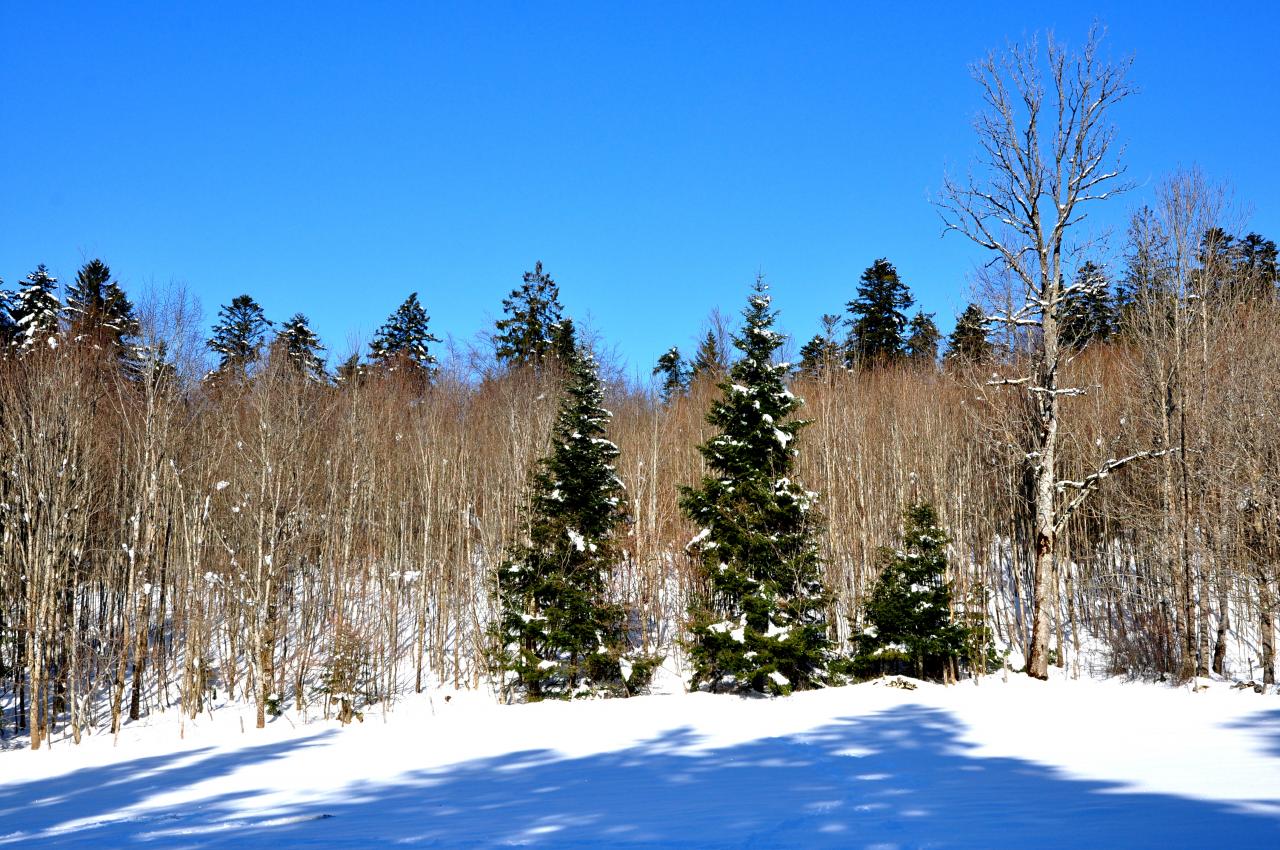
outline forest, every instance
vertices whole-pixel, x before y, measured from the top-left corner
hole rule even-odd
[[[1280,579],[1280,288],[1276,242],[1248,228],[1224,187],[1194,168],[1170,175],[1128,212],[1128,229],[1105,241],[1085,227],[1085,210],[1127,204],[1112,107],[1131,94],[1127,63],[1104,61],[1093,36],[1082,50],[1010,48],[975,67],[985,110],[975,125],[979,156],[971,176],[946,179],[939,208],[947,228],[983,252],[968,306],[945,338],[888,257],[869,256],[812,339],[788,341],[771,328],[779,309],[764,279],[743,282],[743,301],[713,315],[689,357],[674,346],[637,382],[565,313],[552,272],[537,263],[512,290],[490,335],[474,345],[446,347],[430,328],[428,282],[401,303],[366,348],[332,368],[304,313],[272,321],[248,293],[223,304],[210,333],[181,288],[127,293],[103,259],[90,260],[62,287],[42,264],[0,297],[0,736],[74,738],[168,709],[194,716],[219,697],[255,703],[259,725],[288,706],[313,705],[346,721],[366,707],[438,685],[501,689],[509,699],[635,692],[656,661],[680,653],[698,686],[781,693],[860,675],[859,657],[936,662],[942,679],[1008,665],[1044,679],[1049,670],[1179,681],[1214,675],[1275,684],[1275,620]],[[889,574],[954,628],[945,646],[909,647],[876,632]],[[935,568],[910,577],[922,557]]]

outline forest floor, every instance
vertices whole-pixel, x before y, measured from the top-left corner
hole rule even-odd
[[[438,690],[404,700],[386,715],[376,708],[350,726],[288,714],[255,731],[249,710],[230,705],[181,724],[174,711],[128,726],[118,739],[99,733],[78,746],[58,741],[48,751],[0,751],[0,846],[41,847],[573,846],[939,848],[1280,846],[1280,698],[1215,682],[1205,690],[1115,681],[1032,680],[998,675],[949,687],[920,683],[910,690],[875,682],[775,699],[672,693],[630,699],[501,706],[482,693]]]

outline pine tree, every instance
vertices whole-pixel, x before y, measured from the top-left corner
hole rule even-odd
[[[497,321],[494,341],[499,362],[511,366],[540,366],[553,350],[556,329],[562,318],[558,287],[552,278],[543,271],[542,263],[538,260],[534,271],[524,273],[522,287],[513,291],[503,303],[506,318]]]
[[[1240,253],[1241,277],[1261,294],[1274,295],[1280,282],[1280,253],[1274,240],[1267,239],[1260,234],[1251,232],[1240,240]]]
[[[948,338],[945,360],[952,363],[984,364],[991,358],[992,347],[987,335],[987,324],[985,314],[977,304],[970,303],[958,317],[953,331]]]
[[[701,377],[708,376],[718,380],[728,371],[728,358],[720,343],[719,338],[714,330],[709,330],[697,349],[691,368],[691,379],[695,380]]]
[[[720,432],[699,448],[710,471],[697,488],[681,488],[680,507],[701,530],[689,547],[698,554],[706,593],[691,606],[690,653],[694,686],[780,694],[817,686],[825,682],[830,655],[825,613],[829,598],[823,586],[816,538],[822,521],[814,505],[816,497],[793,479],[797,453],[793,443],[805,421],[789,419],[801,402],[784,385],[786,366],[772,361],[783,337],[772,329],[774,314],[764,281],[758,279],[745,311],[745,328],[732,340],[742,355],[719,386],[724,397],[714,403],[706,420]]]
[[[310,327],[308,318],[304,314],[298,313],[281,326],[274,343],[290,365],[308,380],[320,383],[326,383],[328,379],[324,360],[321,354],[325,349],[318,337]]]
[[[934,314],[927,313],[920,309],[911,320],[908,326],[908,335],[905,346],[908,357],[914,362],[932,365],[936,363],[938,356],[938,347],[941,335],[933,319]]]
[[[205,343],[209,349],[219,355],[218,372],[234,371],[244,374],[257,359],[267,331],[273,325],[265,316],[262,309],[251,296],[245,294],[236,297],[229,305],[224,305],[219,312],[219,321],[214,325],[211,338]]]
[[[687,392],[691,378],[689,370],[678,348],[673,346],[659,358],[652,374],[662,376],[662,382],[660,386],[660,392],[663,403],[668,403]]]
[[[903,549],[881,551],[882,571],[865,606],[867,624],[857,640],[858,651],[854,667],[863,674],[898,672],[903,667],[918,677],[942,677],[948,665],[958,662],[965,652],[967,632],[964,626],[951,622],[951,588],[946,579],[948,535],[938,525],[935,509],[930,504],[912,504],[904,512]]]
[[[45,264],[40,264],[28,277],[11,302],[10,313],[15,329],[14,346],[24,352],[45,346],[56,347],[62,306],[55,293],[57,279],[49,275]]]
[[[843,350],[835,335],[841,317],[835,314],[824,314],[821,319],[823,331],[808,341],[800,350],[800,363],[798,369],[799,374],[805,377],[817,377],[838,365],[843,357]]]
[[[846,359],[851,364],[877,365],[895,360],[903,356],[905,344],[903,332],[907,324],[905,312],[915,302],[907,286],[902,282],[896,269],[886,258],[879,258],[861,276],[856,298],[847,304],[850,332],[846,348]]]
[[[531,700],[572,697],[591,693],[628,694],[646,683],[652,664],[628,659],[626,622],[622,606],[609,601],[610,573],[619,558],[619,536],[627,515],[625,492],[614,465],[620,451],[605,435],[611,415],[605,408],[596,362],[586,349],[569,361],[566,384],[553,431],[551,449],[533,477],[528,506],[528,539],[515,546],[497,574],[501,616],[497,629],[500,667],[508,674],[507,686]]]
[[[1080,351],[1090,344],[1106,341],[1114,331],[1118,322],[1118,318],[1109,280],[1101,267],[1087,260],[1079,269],[1073,286],[1068,288],[1061,310],[1060,331],[1062,343]]]
[[[430,377],[437,367],[437,360],[430,352],[430,343],[441,341],[429,332],[429,316],[419,302],[417,293],[411,293],[376,333],[373,341],[370,345],[370,361],[393,370],[402,364]]]

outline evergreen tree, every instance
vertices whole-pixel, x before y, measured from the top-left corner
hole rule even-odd
[[[905,345],[907,354],[914,362],[928,364],[935,364],[938,357],[938,346],[941,335],[933,319],[934,314],[927,314],[920,309],[911,320],[908,326],[908,335]]]
[[[1092,343],[1106,341],[1114,331],[1118,322],[1118,318],[1109,280],[1101,267],[1087,260],[1079,269],[1073,286],[1068,288],[1060,313],[1061,317],[1060,333],[1063,344],[1079,350]]]
[[[866,604],[866,626],[857,640],[858,647],[855,668],[863,674],[898,672],[904,667],[917,677],[941,677],[946,666],[958,662],[966,650],[966,629],[951,619],[951,588],[945,577],[947,565],[946,547],[949,540],[945,531],[938,527],[936,512],[930,504],[912,504],[904,512],[903,549],[881,551],[882,571]]]
[[[789,419],[801,402],[783,384],[787,367],[772,361],[783,337],[772,329],[774,316],[763,280],[758,280],[745,312],[745,328],[732,342],[743,354],[719,385],[724,397],[714,403],[706,420],[720,432],[699,448],[710,471],[697,488],[682,487],[680,507],[701,530],[689,546],[699,556],[706,593],[691,606],[693,686],[778,693],[818,686],[827,679],[830,654],[825,615],[829,598],[823,586],[817,542],[822,520],[814,505],[816,494],[807,491],[793,479],[797,453],[793,443],[805,421]]]
[[[8,352],[14,344],[17,333],[17,328],[12,316],[13,303],[14,295],[3,286],[3,279],[0,277],[0,359]]]
[[[507,685],[532,701],[550,697],[566,698],[600,691],[617,695],[631,693],[646,683],[652,664],[626,658],[627,634],[623,607],[608,600],[610,572],[620,557],[619,538],[626,515],[625,493],[614,464],[620,451],[605,436],[611,415],[603,406],[603,396],[595,359],[584,349],[569,362],[566,385],[554,426],[550,453],[541,460],[532,481],[528,507],[528,539],[515,546],[497,574],[501,616],[497,629],[500,663],[508,678]]]
[[[946,358],[949,362],[960,362],[974,364],[981,364],[990,360],[992,347],[987,336],[987,326],[985,314],[977,304],[970,303],[958,317],[953,331],[948,338]]]
[[[663,376],[660,391],[662,401],[667,404],[673,399],[684,394],[688,390],[691,377],[689,370],[678,348],[673,346],[659,358],[652,374]]]
[[[561,321],[562,308],[559,302],[559,289],[553,279],[543,271],[542,263],[538,261],[533,272],[525,272],[521,287],[513,291],[503,302],[505,317],[496,323],[497,333],[494,338],[497,358],[502,363],[512,366],[540,366],[549,354],[553,353],[556,329]]]
[[[718,336],[714,330],[709,330],[697,349],[691,368],[691,379],[695,380],[704,376],[710,376],[717,379],[724,375],[728,369],[727,354],[721,346]]]
[[[1246,277],[1268,285],[1273,288],[1280,283],[1280,253],[1275,242],[1256,233],[1249,233],[1240,241],[1240,255],[1242,267]]]
[[[353,381],[358,381],[363,376],[364,368],[360,361],[359,353],[353,353],[351,356],[340,364],[335,371],[334,381],[340,386],[347,386]]]
[[[907,324],[905,311],[915,302],[907,286],[901,280],[895,267],[885,257],[876,260],[861,276],[856,298],[847,304],[850,332],[846,348],[846,358],[850,364],[876,365],[898,359],[904,354],[905,343],[903,332]]]
[[[370,361],[393,370],[402,363],[429,376],[436,370],[437,360],[430,352],[429,344],[441,341],[429,332],[429,316],[418,300],[417,293],[411,293],[376,333],[373,341],[370,345]]]
[[[824,314],[821,319],[823,331],[812,338],[800,349],[800,360],[798,371],[802,377],[818,377],[842,361],[843,348],[836,339],[836,330],[841,318],[835,314]]]
[[[78,272],[75,282],[68,288],[66,296],[66,309],[71,335],[75,337],[103,335],[111,343],[122,348],[132,348],[128,340],[138,334],[139,327],[133,306],[118,283],[111,280],[111,269],[98,258],[85,263]]]
[[[267,331],[273,325],[265,316],[262,309],[251,296],[245,294],[236,297],[229,305],[223,305],[219,312],[219,321],[214,325],[211,338],[206,343],[207,347],[219,356],[218,372],[232,370],[244,374],[257,359]]]
[[[325,349],[311,327],[305,314],[298,313],[282,325],[276,337],[275,344],[291,365],[308,380],[321,383],[327,382],[328,378],[322,353]]]
[[[552,327],[550,352],[563,363],[569,363],[577,356],[578,342],[576,328],[572,318],[564,317]]]
[[[29,351],[42,346],[56,346],[62,305],[55,294],[57,279],[49,275],[45,264],[40,264],[26,279],[23,285],[11,300],[10,313],[15,330],[14,346],[21,351]]]

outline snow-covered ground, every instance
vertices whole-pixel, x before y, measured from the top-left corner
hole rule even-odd
[[[129,727],[116,742],[102,734],[77,747],[60,741],[50,750],[0,752],[0,846],[184,847],[411,846],[916,847],[1280,847],[1280,698],[1213,684],[1206,690],[1114,682],[1002,680],[998,676],[950,687],[922,684],[913,691],[872,683],[775,699],[669,694],[622,700],[500,706],[480,694],[435,691],[349,727],[282,716],[261,732],[229,706],[180,727],[172,713]]]

